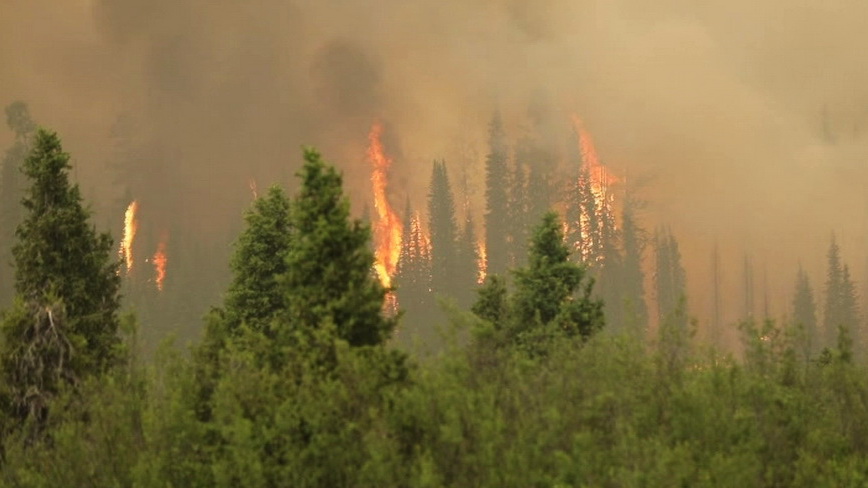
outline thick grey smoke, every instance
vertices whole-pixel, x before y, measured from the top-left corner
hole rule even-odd
[[[407,195],[421,207],[432,159],[446,158],[459,187],[467,188],[477,213],[481,210],[482,166],[487,121],[495,109],[501,109],[515,138],[532,129],[555,141],[569,128],[569,114],[577,112],[594,135],[602,159],[619,174],[652,181],[642,189],[649,206],[644,216],[647,227],[666,222],[683,243],[693,290],[710,286],[710,256],[713,240],[720,241],[726,281],[736,287],[744,252],[765,263],[765,271],[777,312],[782,314],[799,258],[819,285],[830,232],[836,231],[846,257],[861,278],[868,206],[865,194],[868,117],[868,68],[860,48],[868,43],[868,4],[857,0],[809,1],[567,0],[462,0],[382,1],[326,0],[318,2],[195,0],[5,0],[0,6],[0,103],[26,99],[36,120],[59,131],[74,158],[84,190],[108,207],[132,193],[162,219],[203,232],[221,232],[249,199],[248,180],[289,182],[299,163],[299,145],[314,144],[343,169],[356,204],[366,202],[369,170],[364,159],[367,132],[374,119],[384,122],[394,163],[393,201],[400,210]],[[110,170],[115,164],[128,168],[119,176]],[[696,313],[701,316],[707,305],[698,300]]]

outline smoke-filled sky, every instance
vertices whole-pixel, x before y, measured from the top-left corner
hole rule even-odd
[[[649,204],[642,216],[647,228],[668,224],[681,242],[693,290],[708,285],[712,242],[720,241],[726,283],[738,285],[744,253],[753,255],[758,294],[766,273],[778,313],[783,313],[800,259],[817,285],[822,284],[823,257],[834,230],[857,279],[864,277],[868,170],[868,68],[863,49],[868,43],[868,3],[863,1],[631,0],[323,0],[316,2],[273,0],[0,0],[0,105],[24,99],[38,122],[59,132],[73,158],[83,190],[109,209],[131,194],[167,226],[190,226],[206,234],[235,225],[249,197],[248,182],[254,177],[261,188],[274,181],[288,182],[299,165],[301,144],[315,145],[343,169],[355,203],[367,200],[369,170],[364,157],[367,132],[374,119],[384,122],[393,163],[392,202],[401,211],[408,195],[418,207],[423,204],[432,159],[446,158],[456,186],[467,187],[480,213],[486,126],[496,108],[503,112],[509,132],[517,139],[544,112],[543,133],[568,130],[570,113],[578,113],[595,138],[602,161],[630,181],[647,181],[640,191]],[[697,297],[695,314],[702,319],[706,300]],[[0,130],[0,145],[9,146],[12,134]],[[111,168],[119,165],[130,168],[119,177]]]

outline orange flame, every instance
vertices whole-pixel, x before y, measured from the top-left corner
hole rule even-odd
[[[577,115],[573,115],[572,120],[579,139],[580,150],[582,161],[587,165],[591,182],[592,191],[601,198],[607,194],[608,186],[611,184],[618,183],[618,178],[613,175],[607,168],[600,163],[593,140],[581,120]]]
[[[128,274],[131,270],[134,263],[132,247],[137,232],[138,224],[136,219],[136,215],[138,207],[138,203],[134,199],[128,206],[125,212],[124,221],[124,226],[122,239],[120,244],[119,255],[125,263]]]
[[[166,250],[166,238],[165,237],[159,242],[157,250],[152,258],[155,269],[155,281],[158,292],[163,290],[166,273],[167,258],[165,250]]]
[[[478,259],[477,264],[478,268],[477,279],[478,284],[483,284],[485,280],[487,273],[487,252],[485,243],[486,242],[482,239],[477,242]]]
[[[385,154],[381,140],[382,126],[375,122],[369,134],[368,158],[372,164],[373,168],[371,179],[373,187],[374,206],[377,214],[374,226],[375,254],[376,259],[375,269],[383,286],[390,287],[400,255],[403,233],[402,222],[390,205],[387,198],[388,170],[392,162]]]

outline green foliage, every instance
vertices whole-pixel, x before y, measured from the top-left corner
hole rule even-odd
[[[656,262],[654,280],[654,284],[657,298],[658,320],[663,321],[671,317],[681,317],[680,326],[686,327],[686,314],[676,314],[677,309],[686,310],[686,275],[681,263],[681,257],[677,241],[670,230],[660,230],[655,235],[655,242]]]
[[[292,202],[290,211],[293,234],[287,259],[287,271],[284,277],[284,292],[288,302],[285,320],[294,328],[316,328],[328,323],[334,324],[338,336],[355,346],[379,344],[389,338],[397,319],[384,317],[382,310],[386,290],[372,274],[374,258],[369,246],[370,229],[358,220],[350,221],[349,203],[342,190],[342,178],[334,168],[325,164],[314,149],[305,149],[305,163],[299,174],[302,186],[300,192]]]
[[[848,266],[842,263],[840,255],[840,249],[833,236],[827,256],[827,277],[825,295],[823,320],[824,334],[824,346],[830,347],[834,344],[838,329],[843,326],[849,328],[852,335],[856,336],[857,344],[860,339],[858,335],[859,315],[855,287],[851,279]]]
[[[431,245],[431,256],[432,290],[435,295],[452,295],[455,290],[453,282],[460,273],[458,267],[459,263],[457,249],[458,235],[454,201],[445,162],[434,161],[430,185],[428,204],[429,230]]]
[[[509,224],[508,213],[509,197],[507,192],[509,175],[507,147],[506,138],[500,113],[496,113],[493,117],[489,127],[489,152],[486,158],[485,172],[486,176],[486,201],[485,218],[487,261],[487,271],[492,274],[503,273],[509,268],[509,251],[506,238],[509,234]]]
[[[816,354],[819,350],[821,338],[818,333],[818,326],[816,312],[816,306],[813,292],[808,275],[800,266],[798,271],[795,289],[792,304],[793,321],[804,329],[807,348],[810,354]]]
[[[548,212],[535,230],[528,253],[528,266],[514,271],[515,281],[515,293],[509,294],[502,279],[496,276],[490,278],[479,291],[478,298],[472,309],[476,315],[492,324],[499,333],[496,340],[500,343],[518,345],[532,354],[544,354],[547,343],[554,337],[561,335],[586,339],[601,328],[604,322],[602,302],[592,298],[593,279],[586,279],[585,267],[569,261],[569,250],[564,243],[561,225],[556,213]]]
[[[26,215],[16,231],[18,240],[13,248],[16,270],[16,305],[4,318],[2,326],[4,340],[2,358],[4,382],[12,414],[19,418],[45,415],[46,399],[56,393],[64,383],[76,383],[89,375],[105,371],[117,361],[119,353],[118,319],[119,295],[118,264],[111,249],[112,241],[108,234],[98,234],[89,222],[90,212],[84,208],[78,187],[68,182],[69,157],[63,150],[56,134],[39,129],[35,137],[32,150],[25,161],[23,171],[31,183],[22,202]]]
[[[286,309],[287,299],[278,279],[287,272],[287,256],[289,251],[292,229],[289,212],[289,200],[278,186],[272,186],[262,198],[257,198],[245,216],[247,228],[238,239],[230,265],[233,273],[233,279],[226,294],[223,307],[216,310],[206,333],[206,341],[225,342],[226,337],[238,336],[242,323],[260,332],[267,333],[273,319]]]

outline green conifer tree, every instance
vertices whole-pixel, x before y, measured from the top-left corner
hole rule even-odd
[[[509,268],[508,240],[509,236],[508,203],[507,186],[509,182],[508,157],[506,138],[500,114],[496,113],[491,121],[489,129],[489,152],[486,158],[486,191],[485,236],[487,255],[487,269],[489,273],[503,273]]]
[[[432,292],[436,295],[444,295],[455,296],[455,285],[458,280],[458,270],[459,262],[457,250],[457,239],[458,235],[455,214],[455,207],[445,162],[438,162],[434,161],[430,185],[428,204],[429,218],[429,232],[431,243]]]
[[[390,336],[397,319],[383,315],[383,304],[387,291],[372,273],[374,257],[369,247],[370,228],[358,220],[350,220],[349,201],[343,193],[341,176],[334,167],[325,164],[318,152],[309,148],[304,151],[305,164],[298,174],[301,180],[301,190],[293,200],[290,207],[292,234],[284,283],[284,292],[288,301],[286,323],[294,330],[309,330],[333,325],[339,338],[354,346],[382,344]]]
[[[32,150],[24,162],[23,171],[31,183],[22,202],[26,213],[16,232],[18,240],[13,249],[16,271],[16,305],[5,315],[2,325],[3,338],[2,369],[8,404],[12,414],[19,418],[31,416],[43,419],[50,398],[63,383],[75,383],[87,376],[103,372],[116,363],[120,352],[118,330],[119,284],[118,263],[112,249],[112,240],[108,234],[98,234],[89,222],[90,212],[83,207],[79,188],[68,181],[69,155],[63,152],[60,141],[55,133],[40,130],[36,133]]]
[[[655,235],[656,267],[654,280],[657,299],[658,319],[661,323],[668,320],[673,321],[672,325],[684,328],[688,325],[684,308],[686,304],[686,283],[685,272],[681,264],[681,257],[677,242],[673,234],[668,229],[658,231]]]
[[[809,353],[816,354],[818,351],[819,340],[817,326],[816,305],[813,292],[808,275],[800,265],[796,281],[795,292],[792,304],[792,310],[794,323],[804,329],[805,336],[807,343]]]
[[[222,307],[215,309],[206,334],[206,342],[214,341],[221,343],[238,334],[243,323],[253,330],[271,335],[270,326],[273,319],[286,310],[287,299],[279,280],[287,271],[286,257],[289,251],[292,229],[289,212],[289,200],[280,186],[271,186],[265,195],[255,200],[244,217],[247,227],[235,244],[235,251],[230,264],[233,276]]]

